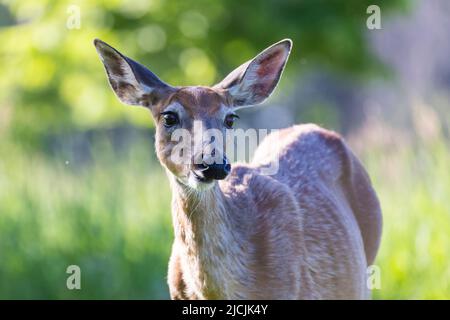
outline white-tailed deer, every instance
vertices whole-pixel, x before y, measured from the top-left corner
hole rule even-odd
[[[223,150],[214,149],[216,160],[218,153],[221,161],[206,162],[212,149],[202,150],[187,163],[174,162],[171,155],[178,142],[170,138],[176,129],[193,130],[195,120],[201,123],[204,128],[224,131],[232,127],[237,109],[263,102],[273,91],[279,80],[288,58],[293,43],[288,39],[278,42],[232,72],[220,83],[212,87],[173,87],[163,82],[145,67],[127,57],[100,40],[94,40],[95,45],[105,67],[110,84],[120,100],[125,103],[149,108],[156,123],[156,154],[167,172],[173,193],[172,212],[175,235],[169,266],[168,280],[171,298],[178,299],[364,299],[370,297],[366,282],[366,268],[375,260],[380,240],[382,219],[379,203],[366,171],[338,134],[311,124],[294,126],[267,136],[258,148],[251,163],[230,165]],[[269,176],[261,173],[266,165],[278,159],[278,173]]]

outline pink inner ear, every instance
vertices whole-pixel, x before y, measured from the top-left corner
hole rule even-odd
[[[287,51],[282,48],[274,48],[268,52],[263,53],[255,62],[256,62],[255,66],[256,80],[251,86],[254,94],[258,97],[267,97],[272,91],[279,79],[283,65],[286,60]]]
[[[257,75],[262,78],[268,77],[272,78],[277,77],[281,69],[286,58],[286,54],[284,48],[279,48],[265,54],[257,61],[258,65],[257,70]]]

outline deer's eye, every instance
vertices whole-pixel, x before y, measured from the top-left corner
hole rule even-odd
[[[227,128],[232,128],[234,124],[236,118],[239,118],[239,116],[235,114],[230,114],[225,117],[224,123]]]
[[[164,126],[168,128],[176,125],[179,123],[179,119],[176,113],[172,112],[165,112],[167,113],[162,113],[163,121]]]

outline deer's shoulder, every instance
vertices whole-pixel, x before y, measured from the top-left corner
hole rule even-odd
[[[335,132],[323,128],[314,124],[305,124],[294,126],[280,130],[269,135],[264,139],[256,151],[253,161],[254,165],[263,165],[269,161],[278,161],[279,167],[279,171],[275,174],[279,177],[288,177],[292,179],[315,180],[319,178],[323,178],[335,180],[342,174],[342,170],[347,154],[347,148],[343,138]]]
[[[274,213],[278,218],[282,215],[290,215],[299,211],[299,207],[296,198],[289,187],[282,182],[268,175],[261,174],[259,170],[248,165],[242,164],[235,164],[228,179],[220,184],[223,192],[236,209],[241,212],[245,212],[253,218],[268,220],[275,218]]]

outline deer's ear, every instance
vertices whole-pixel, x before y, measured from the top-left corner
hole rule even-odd
[[[164,83],[154,74],[144,66],[123,55],[115,49],[99,39],[95,39],[94,44],[106,70],[109,82],[117,97],[124,103],[132,105],[137,105],[150,107],[154,104],[166,94],[171,91],[172,87]]]
[[[253,59],[245,63],[233,71],[223,80],[214,87],[226,90],[230,95],[234,107],[240,107],[258,104],[262,102],[271,95],[281,76],[283,70],[285,66],[292,47],[292,41],[289,39],[285,39],[271,46],[263,51]]]

